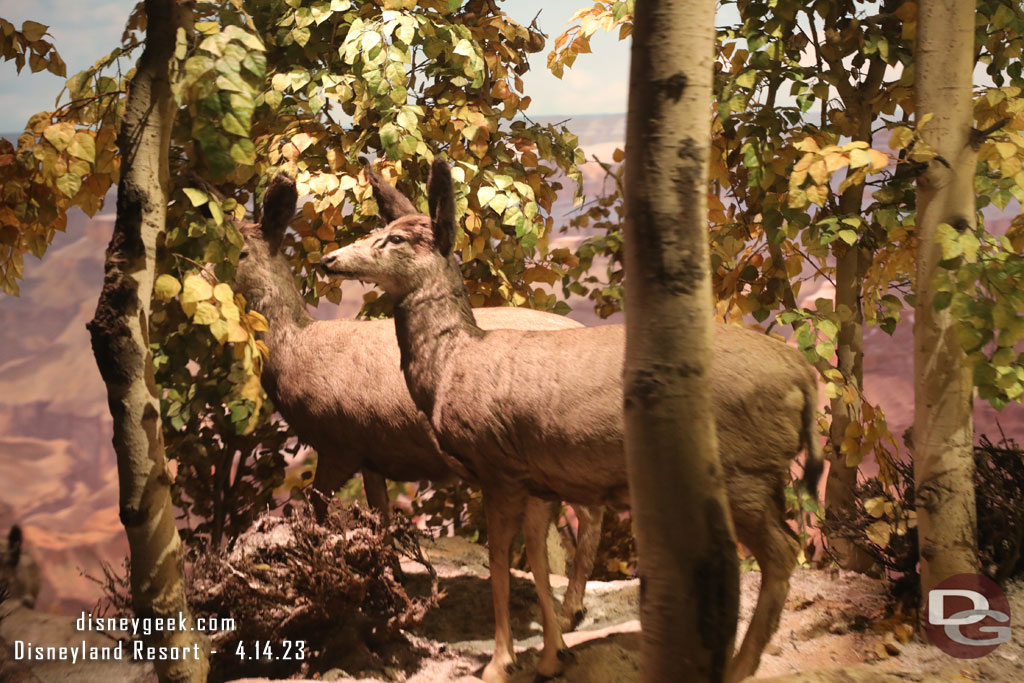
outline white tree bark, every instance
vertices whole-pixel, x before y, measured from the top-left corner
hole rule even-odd
[[[146,0],[147,34],[145,47],[130,85],[118,142],[122,161],[114,232],[106,253],[104,285],[93,320],[89,324],[94,354],[107,389],[114,430],[113,444],[117,457],[120,493],[120,516],[127,534],[130,551],[130,579],[133,608],[138,617],[168,617],[176,620],[180,612],[190,626],[195,626],[185,601],[182,545],[176,527],[162,433],[159,401],[149,343],[149,324],[157,245],[165,229],[169,179],[168,153],[175,108],[171,94],[168,70],[174,49],[176,29],[190,20],[189,10],[174,0]],[[145,638],[147,646],[180,648],[180,657],[153,661],[161,682],[205,682],[208,671],[208,639],[198,630],[156,630]]]
[[[970,141],[972,122],[972,86],[975,3],[963,0],[920,0],[915,63],[915,112],[918,120],[930,112],[934,117],[922,129],[923,138],[942,157],[932,161],[917,183],[917,228],[918,246],[914,335],[915,387],[914,454],[922,597],[927,602],[928,591],[950,575],[977,571],[976,518],[973,479],[972,378],[948,311],[934,311],[934,283],[942,252],[936,237],[938,224],[947,223],[962,231],[975,225],[974,177],[977,153]]]
[[[634,18],[627,131],[625,250],[627,342],[624,375],[626,445],[633,515],[639,552],[643,638],[643,680],[650,682],[723,681],[732,654],[737,615],[738,561],[718,454],[709,380],[712,317],[706,212],[707,170],[709,151],[715,4],[713,0],[637,0]]]

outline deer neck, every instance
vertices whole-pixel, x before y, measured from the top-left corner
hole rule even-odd
[[[252,307],[267,319],[269,328],[267,333],[268,343],[279,336],[293,333],[312,324],[314,320],[306,308],[306,304],[297,289],[291,288],[277,287],[275,292],[267,292],[267,295],[252,303]]]
[[[424,286],[397,301],[395,305],[395,325],[401,356],[401,363],[411,395],[418,408],[429,416],[433,414],[434,400],[448,364],[459,361],[453,355],[465,341],[483,336],[484,332],[477,326],[459,268],[453,259],[449,259],[445,276],[429,282]]]

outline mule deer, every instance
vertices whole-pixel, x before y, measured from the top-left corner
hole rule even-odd
[[[41,587],[41,573],[39,567],[31,555],[24,550],[22,529],[17,525],[13,525],[9,531],[6,544],[0,545],[0,588],[7,590],[3,600],[15,600],[28,607],[34,607]]]
[[[385,478],[401,481],[429,480],[442,483],[467,472],[439,451],[429,427],[412,402],[400,371],[393,321],[315,321],[308,312],[287,259],[279,252],[282,239],[295,210],[297,197],[294,181],[282,173],[272,179],[265,196],[261,223],[240,226],[245,242],[233,287],[246,298],[248,305],[268,318],[268,329],[263,338],[270,352],[260,379],[275,405],[299,438],[319,453],[312,487],[329,497],[361,468],[368,502],[385,516],[390,512]],[[602,510],[578,505],[574,508],[579,520],[577,553],[562,609],[564,622],[573,627],[584,616],[583,596],[598,545]],[[579,327],[579,323],[558,315],[520,308],[492,308],[479,310],[480,322],[489,328],[560,329]],[[536,514],[545,518],[541,541],[553,512],[548,502],[535,500]]]
[[[413,401],[428,418],[442,448],[475,475],[483,488],[496,625],[495,652],[484,672],[485,681],[504,681],[515,657],[508,617],[510,544],[529,495],[593,504],[628,503],[629,495],[623,446],[622,383],[624,328],[620,325],[552,331],[483,330],[476,322],[453,251],[456,227],[453,184],[447,164],[436,158],[428,184],[429,217],[413,212],[411,204],[378,177],[373,182],[378,201],[395,219],[383,230],[323,258],[327,272],[378,284],[395,300],[395,323],[404,375]],[[798,351],[762,334],[732,326],[717,325],[711,374],[719,446],[737,536],[757,558],[763,573],[757,605],[741,647],[732,662],[730,675],[737,680],[755,672],[762,652],[777,627],[798,549],[797,539],[785,520],[784,491],[792,459],[803,447],[808,451],[803,482],[815,492],[823,460],[815,428],[816,374]],[[557,675],[563,669],[558,653],[565,648],[549,588],[537,581],[543,617],[544,645],[537,671],[544,676]],[[532,567],[543,566],[543,547],[526,544]]]

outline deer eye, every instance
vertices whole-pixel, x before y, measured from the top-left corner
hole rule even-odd
[[[239,260],[246,259],[249,255],[249,253],[248,249],[245,249],[240,252],[239,256]]]
[[[398,245],[406,241],[406,240],[402,235],[392,234],[387,239],[387,243]]]

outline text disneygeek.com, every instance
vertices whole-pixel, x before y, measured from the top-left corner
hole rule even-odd
[[[108,646],[99,646],[82,641],[81,645],[55,647],[23,640],[13,640],[14,660],[59,661],[77,662],[132,659],[144,661],[200,659],[200,651],[197,643],[184,647],[149,646],[139,637],[174,631],[202,631],[207,633],[235,630],[234,618],[197,618],[190,621],[180,612],[175,616],[153,617],[97,617],[83,612],[74,624],[78,632],[98,632],[122,639]]]

